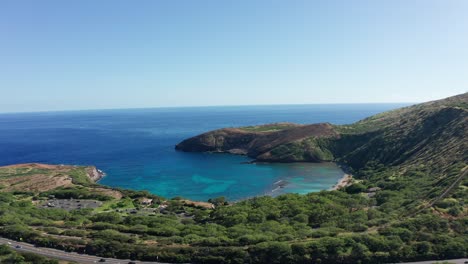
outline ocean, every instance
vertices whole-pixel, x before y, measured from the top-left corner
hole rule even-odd
[[[344,173],[334,163],[316,164],[306,163],[284,164],[244,164],[251,159],[243,156],[224,154],[196,153],[184,153],[174,149],[175,144],[186,138],[211,130],[221,128],[254,125],[277,122],[292,122],[304,124],[323,122],[329,122],[335,124],[348,124],[377,113],[408,105],[404,104],[328,104],[326,105],[294,105],[203,107],[132,109],[21,113],[0,114],[0,165],[35,162],[57,164],[95,165],[108,175],[99,182],[109,186],[148,191],[168,198],[179,196],[194,200],[205,201],[210,198],[224,196],[232,201],[260,195],[276,195],[289,192],[298,193],[306,193],[329,189]],[[278,187],[285,184],[284,188]]]

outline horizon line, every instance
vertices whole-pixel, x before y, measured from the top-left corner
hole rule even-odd
[[[77,109],[50,110],[24,111],[14,111],[0,112],[0,115],[7,114],[16,114],[39,113],[54,113],[69,112],[92,111],[102,111],[125,110],[132,110],[155,109],[166,109],[189,108],[206,108],[229,107],[252,107],[275,106],[296,106],[319,105],[360,105],[383,104],[407,104],[409,105],[421,103],[423,102],[357,102],[359,103],[353,102],[351,103],[290,103],[268,104],[247,104],[243,105],[239,104],[225,105],[199,105],[177,106],[159,106],[139,107],[107,108],[99,108]]]

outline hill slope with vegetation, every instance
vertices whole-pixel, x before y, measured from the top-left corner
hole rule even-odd
[[[467,257],[468,242],[467,117],[467,93],[459,96],[404,108],[380,114],[347,126],[335,126],[330,124],[300,125],[285,123],[214,131],[185,141],[177,148],[189,151],[211,151],[244,154],[262,160],[287,162],[294,161],[338,161],[349,166],[355,178],[353,184],[337,191],[324,191],[305,195],[287,194],[276,197],[258,197],[231,204],[220,197],[209,200],[214,207],[188,203],[180,198],[166,199],[144,192],[111,189],[88,182],[77,183],[72,186],[61,186],[45,191],[12,189],[5,181],[12,178],[30,177],[21,170],[0,171],[0,184],[5,187],[0,190],[0,236],[33,243],[37,245],[88,253],[106,257],[130,258],[168,262],[221,263],[386,263],[432,259],[445,259]],[[62,199],[97,200],[103,204],[96,208],[67,209],[41,206],[51,195]],[[98,187],[118,193],[122,196],[88,196]],[[49,174],[43,172],[45,179],[57,174],[52,168]]]
[[[377,162],[386,165],[391,165],[428,162],[444,166],[454,161],[466,160],[468,156],[466,139],[468,135],[467,123],[468,119],[468,93],[437,101],[420,104],[383,113],[370,117],[350,125],[334,126],[326,123],[322,124],[304,125],[286,123],[274,124],[252,127],[230,128],[221,129],[205,133],[183,141],[175,147],[179,150],[193,152],[205,151],[244,154],[261,161],[283,162],[306,161],[312,162],[331,161],[341,161],[355,168],[361,168],[369,162]]]
[[[341,136],[337,139],[330,143],[330,147],[335,154],[338,160],[345,162],[355,168],[361,168],[370,162],[377,162],[387,166],[404,165],[419,165],[424,164],[435,169],[442,169],[448,167],[454,162],[468,161],[468,105],[468,93],[460,95],[442,100],[420,104],[376,115],[348,126],[336,126]]]

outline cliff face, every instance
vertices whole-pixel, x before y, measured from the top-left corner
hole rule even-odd
[[[88,176],[92,182],[96,182],[103,178],[105,175],[102,171],[98,170],[95,166],[89,166],[87,167],[86,168],[86,172]]]
[[[286,162],[307,161],[311,162],[332,161],[344,162],[358,169],[364,167],[370,162],[388,165],[411,164],[426,163],[430,165],[443,167],[448,164],[456,162],[467,162],[468,158],[468,127],[468,93],[441,100],[420,104],[383,113],[370,117],[350,125],[334,126],[326,123],[309,125],[281,124],[273,124],[253,127],[239,128],[229,128],[212,131],[183,141],[176,146],[178,150],[194,152],[222,152],[244,154],[257,160],[276,162]]]

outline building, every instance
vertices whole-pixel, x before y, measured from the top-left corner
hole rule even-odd
[[[153,203],[153,199],[146,198],[142,198],[140,201],[141,204],[144,205],[151,205]]]

